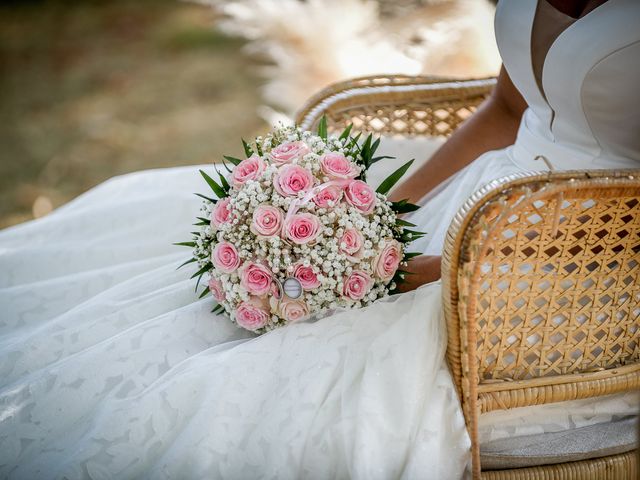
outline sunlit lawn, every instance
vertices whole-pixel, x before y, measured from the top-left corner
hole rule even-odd
[[[28,220],[66,202],[111,176],[142,169],[209,162],[220,157],[222,153],[238,153],[239,136],[250,137],[266,127],[255,113],[260,102],[254,64],[241,54],[242,42],[214,32],[212,13],[204,7],[167,0],[59,1],[2,3],[0,14],[0,228]]]

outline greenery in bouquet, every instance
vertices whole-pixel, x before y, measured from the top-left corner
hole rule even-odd
[[[204,276],[207,282],[200,297],[211,293],[217,303],[212,312],[226,314],[239,326],[259,334],[329,309],[363,307],[392,293],[408,273],[401,268],[411,258],[419,254],[407,252],[407,244],[425,234],[412,229],[414,225],[397,216],[419,208],[405,201],[389,202],[386,195],[410,167],[413,160],[402,165],[374,190],[366,181],[367,170],[375,163],[392,157],[374,156],[381,140],[351,134],[351,125],[340,136],[328,135],[326,119],[322,118],[317,134],[294,127],[280,127],[250,145],[243,140],[245,159],[225,156],[222,165],[226,172],[217,171],[213,176],[201,171],[214,196],[196,194],[204,200],[191,241],[178,244],[193,248],[193,257],[183,264],[198,263],[196,292]]]

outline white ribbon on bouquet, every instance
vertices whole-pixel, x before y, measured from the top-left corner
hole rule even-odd
[[[284,222],[285,226],[294,214],[296,214],[300,207],[304,206],[316,196],[324,190],[330,187],[337,186],[343,188],[349,184],[353,179],[343,179],[341,180],[333,180],[326,182],[311,189],[301,198],[297,198],[292,201],[287,212]]]

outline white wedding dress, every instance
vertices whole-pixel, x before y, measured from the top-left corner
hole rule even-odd
[[[112,179],[42,219],[0,232],[0,477],[22,479],[61,478],[227,478],[367,478],[461,478],[468,463],[469,441],[455,391],[443,358],[445,337],[438,282],[358,311],[341,312],[315,322],[301,322],[257,338],[235,327],[224,317],[211,315],[212,299],[197,300],[187,270],[175,270],[188,254],[171,243],[185,238],[200,204],[191,193],[204,188],[195,166],[138,173]],[[537,83],[531,60],[531,34],[538,3],[534,0],[502,0],[496,16],[497,39],[506,68],[530,106],[523,118],[515,146],[487,153],[454,178],[413,217],[428,234],[417,246],[421,251],[439,255],[450,218],[469,195],[486,182],[510,173],[545,169],[534,157],[544,154],[557,169],[640,167],[640,28],[640,1],[610,0],[563,30],[546,53],[542,81]],[[483,415],[481,438],[489,439],[570,428],[605,421],[637,410],[634,395],[615,396]]]

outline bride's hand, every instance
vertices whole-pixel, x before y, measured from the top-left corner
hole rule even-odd
[[[404,270],[411,273],[405,277],[405,281],[399,285],[398,292],[407,292],[415,289],[424,284],[438,280],[441,276],[441,256],[429,256],[421,255],[410,260]]]

